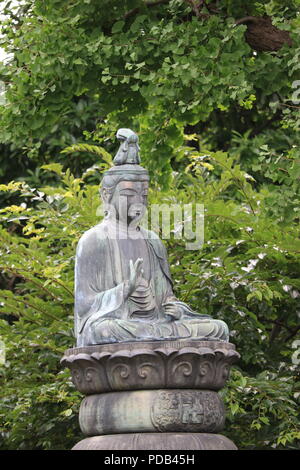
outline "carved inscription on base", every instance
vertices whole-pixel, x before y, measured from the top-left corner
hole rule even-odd
[[[158,391],[151,408],[151,419],[155,428],[161,432],[184,431],[188,429],[197,431],[201,428],[207,432],[212,432],[222,429],[224,425],[224,407],[217,393],[212,391],[164,390]]]

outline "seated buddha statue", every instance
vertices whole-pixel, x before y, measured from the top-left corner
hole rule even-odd
[[[140,220],[147,206],[147,197],[149,182],[149,174],[140,164],[139,148],[137,135],[129,129],[120,129],[117,134],[121,144],[112,166],[103,176],[100,192],[105,208],[105,215],[101,223],[84,233],[77,245],[75,269],[75,331],[78,347],[99,344],[121,342],[174,340],[186,338],[190,339],[228,341],[229,337],[228,327],[223,321],[195,312],[185,303],[177,299],[173,292],[173,286],[165,246],[156,234],[140,226]]]

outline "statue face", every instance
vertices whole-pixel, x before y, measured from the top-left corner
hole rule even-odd
[[[143,216],[146,210],[147,206],[148,182],[144,181],[143,182],[137,181],[120,181],[117,185],[111,198],[110,203],[114,208],[119,221],[128,224],[132,222],[138,222]]]

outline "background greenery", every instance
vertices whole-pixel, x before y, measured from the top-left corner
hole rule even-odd
[[[150,202],[203,203],[205,207],[205,243],[200,251],[186,251],[184,242],[174,239],[166,240],[176,294],[198,311],[226,321],[241,358],[223,392],[228,412],[226,434],[242,449],[299,449],[299,356],[295,348],[299,339],[300,293],[299,184],[300,170],[298,89],[299,65],[300,1],[221,1],[61,0],[25,0],[15,8],[9,0],[1,1],[7,17],[1,28],[1,43],[11,58],[0,66],[0,78],[6,83],[6,104],[0,106],[1,222],[0,329],[6,352],[6,360],[1,366],[1,449],[68,449],[81,438],[77,414],[81,398],[70,382],[69,372],[60,368],[59,361],[65,349],[73,346],[73,275],[75,246],[82,233],[101,219],[97,215],[99,181],[117,147],[114,135],[118,127],[130,127],[139,132],[143,164],[150,169],[152,180]],[[265,27],[261,20],[271,19],[273,27]]]

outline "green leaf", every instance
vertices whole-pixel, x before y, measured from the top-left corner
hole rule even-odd
[[[59,175],[62,175],[63,173],[63,166],[61,164],[57,163],[52,163],[50,164],[46,164],[41,166],[41,170],[42,169],[46,170],[51,171]]]
[[[122,20],[115,22],[111,30],[113,34],[119,33],[121,30],[122,32],[123,26],[124,28],[125,22]]]

